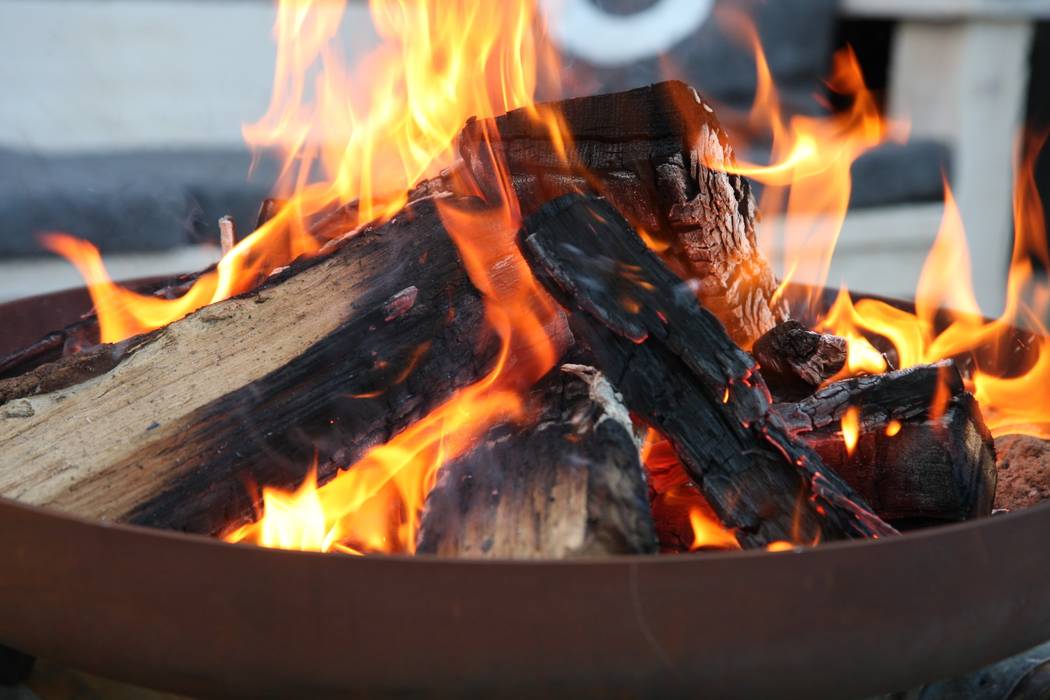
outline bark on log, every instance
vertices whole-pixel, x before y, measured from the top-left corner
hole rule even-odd
[[[607,380],[593,368],[582,365],[565,365],[552,371],[532,392],[536,412],[526,425],[505,424],[491,427],[471,452],[442,468],[437,484],[427,497],[416,552],[466,558],[556,559],[574,556],[601,556],[655,552],[657,543],[647,499],[645,480],[629,416]]]
[[[0,495],[92,517],[210,533],[251,514],[253,505],[244,481],[288,487],[302,480],[317,451],[321,481],[353,462],[370,446],[383,442],[483,372],[498,343],[484,327],[482,299],[468,278],[431,200],[413,205],[387,224],[369,229],[344,242],[334,254],[295,264],[253,292],[208,307],[155,332],[126,341],[124,347],[101,346],[119,358],[99,365],[97,377],[75,376],[76,383],[0,385],[6,402],[0,409]],[[78,358],[70,357],[47,369],[52,376]],[[513,246],[514,232],[507,232],[505,245]]]
[[[778,404],[773,407],[791,430],[804,440],[886,520],[903,527],[946,521],[959,521],[991,514],[996,488],[996,460],[993,442],[974,397],[965,390],[959,372],[951,361],[881,374],[838,381],[795,404]],[[848,453],[841,430],[841,420],[850,406],[859,410],[858,437],[853,455]],[[938,415],[931,415],[931,407],[939,400],[944,404]]]
[[[570,194],[546,205],[524,224],[522,247],[537,277],[571,311],[570,324],[575,336],[589,346],[598,366],[621,392],[629,409],[665,435],[723,523],[736,530],[742,546],[763,546],[774,541],[819,535],[822,540],[886,535],[894,532],[807,446],[790,435],[769,408],[769,393],[751,358],[733,343],[718,320],[699,305],[687,286],[664,265],[607,201]]]
[[[796,320],[788,320],[776,326],[756,341],[752,353],[773,396],[778,401],[789,401],[798,400],[813,393],[820,385],[841,370],[847,358],[847,342],[845,338],[820,333],[809,330]]]
[[[491,120],[469,120],[460,137],[460,154],[485,197],[498,198],[501,186],[490,152],[493,148],[508,171],[526,215],[553,198],[571,192],[594,192],[607,198],[631,223],[654,239],[664,261],[683,279],[694,280],[701,303],[722,321],[734,341],[747,348],[778,321],[787,318],[784,304],[774,301],[776,282],[757,246],[755,232],[756,210],[748,180],[719,170],[720,164],[733,162],[733,151],[710,106],[690,87],[676,80],[625,92],[566,100],[538,107],[541,113],[556,114],[572,138],[563,147],[553,142],[548,127],[523,108]],[[492,145],[485,135],[497,132],[500,139]]]

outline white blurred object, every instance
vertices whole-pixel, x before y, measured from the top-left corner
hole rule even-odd
[[[555,43],[565,52],[601,66],[623,65],[660,55],[691,35],[703,25],[710,15],[714,5],[714,0],[657,0],[653,5],[634,13],[622,15],[605,12],[590,0],[540,0],[548,21],[549,31]]]
[[[1012,238],[1010,227],[1013,172],[1011,162],[1015,142],[1022,127],[1029,79],[1029,55],[1036,21],[1050,19],[1050,0],[843,0],[843,12],[852,17],[896,20],[889,77],[888,108],[891,118],[910,120],[912,136],[938,139],[951,147],[953,189],[966,229],[971,254],[975,294],[984,313],[993,317],[1001,313],[1005,300],[1007,271]]]
[[[0,0],[0,146],[43,152],[98,152],[141,148],[226,147],[242,145],[241,125],[261,118],[269,104],[276,52],[273,36],[276,3],[233,0]],[[378,42],[366,2],[349,2],[341,29],[351,55],[365,52]]]

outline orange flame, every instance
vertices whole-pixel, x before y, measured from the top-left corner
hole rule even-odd
[[[694,551],[704,548],[729,549],[739,549],[740,545],[732,531],[725,528],[711,512],[695,505],[689,512],[689,519],[693,534],[693,541],[689,551]]]
[[[855,452],[859,437],[860,427],[860,411],[858,407],[854,406],[849,406],[841,418],[841,430],[846,451],[848,456],[852,456]]]
[[[513,188],[495,149],[487,149],[501,184],[501,198],[484,208],[439,199],[438,208],[444,226],[457,245],[469,277],[486,301],[486,320],[502,341],[500,354],[488,374],[318,488],[309,480],[294,494],[264,488],[264,512],[259,521],[227,535],[229,541],[250,541],[265,545],[291,541],[299,547],[323,551],[370,552],[413,552],[423,504],[442,464],[464,453],[493,422],[522,419],[527,412],[522,395],[554,365],[562,349],[555,342],[562,320],[556,304],[537,284],[513,240],[522,220]],[[449,145],[468,115],[486,116],[531,102],[535,76],[535,43],[530,32],[535,12],[531,2],[493,3],[462,0],[455,9],[432,1],[371,3],[379,30],[393,45],[380,52],[369,69],[378,77],[371,107],[360,119],[360,130],[337,119],[351,119],[330,103],[341,83],[324,83],[317,106],[301,104],[296,82],[285,90],[297,99],[263,119],[273,127],[265,136],[311,153],[303,132],[319,119],[328,138],[347,136],[345,151],[337,158],[323,150],[318,156],[327,167],[335,166],[331,188],[321,199],[359,197],[362,216],[388,216],[404,204],[404,189],[449,154]],[[329,35],[325,13],[303,15],[295,5],[283,8],[278,34],[293,65],[279,68],[278,83],[301,75],[304,54],[319,50],[310,43]],[[556,129],[559,117],[535,110],[537,118]]]
[[[832,380],[842,377],[865,373],[874,374],[885,372],[888,368],[885,357],[867,339],[860,331],[863,321],[852,303],[848,290],[843,286],[839,291],[834,303],[817,327],[821,330],[833,333],[847,339],[847,358],[844,367]]]
[[[706,549],[741,549],[733,531],[723,526],[710,505],[685,471],[669,442],[651,427],[647,432],[641,451],[641,459],[646,471],[651,489],[653,514],[658,521],[658,531],[661,523],[674,530],[672,549],[687,548],[691,551]],[[684,541],[687,534],[691,535],[691,540]],[[689,532],[685,532],[687,517]]]
[[[772,146],[769,164],[757,164],[741,161],[736,164],[708,162],[709,167],[747,176],[765,185],[759,208],[766,222],[761,235],[783,240],[782,283],[778,297],[792,279],[801,279],[820,287],[825,283],[835,245],[845,217],[852,189],[851,166],[860,155],[892,138],[904,139],[908,126],[887,121],[879,112],[875,96],[868,90],[855,54],[848,47],[833,56],[832,72],[827,84],[831,90],[851,99],[850,109],[826,117],[794,116],[787,120],[783,114],[777,90],[755,27],[747,16],[725,13],[722,18],[730,30],[742,36],[752,47],[757,66],[757,92],[747,121],[751,129],[771,134]],[[805,299],[791,300],[817,310],[820,301],[815,294]]]
[[[770,552],[781,552],[794,550],[796,547],[801,546],[785,540],[779,540],[770,543],[766,546],[766,550]]]
[[[1007,300],[1003,314],[995,320],[985,321],[973,293],[965,229],[950,189],[946,184],[945,210],[940,229],[922,270],[916,293],[915,313],[909,313],[878,300],[863,299],[854,304],[844,291],[820,325],[821,329],[848,337],[851,354],[865,333],[883,336],[893,345],[902,368],[973,354],[976,365],[970,383],[993,434],[1021,433],[1050,438],[1050,402],[1046,401],[1044,388],[1050,384],[1050,345],[1042,319],[1050,292],[1046,279],[1035,279],[1034,264],[1050,270],[1044,214],[1034,180],[1034,163],[1046,140],[1045,135],[1026,140],[1014,187],[1014,246],[1007,286]],[[1011,377],[1010,359],[999,352],[1015,334],[1017,327],[1029,329],[1035,335],[1027,351],[1028,367],[1021,373]],[[931,410],[943,410],[946,397],[940,396]],[[852,374],[874,368],[850,367]]]
[[[204,273],[183,297],[170,300],[139,294],[111,282],[93,245],[66,237],[48,236],[44,245],[70,260],[83,273],[99,316],[102,342],[114,342],[170,323],[203,306],[249,290],[271,272],[298,257],[315,253],[321,244],[307,231],[309,222],[341,205],[356,201],[356,208],[347,208],[338,233],[350,232],[361,223],[387,218],[401,208],[412,185],[452,162],[454,138],[469,116],[485,117],[533,104],[538,58],[550,48],[536,38],[537,11],[533,0],[493,3],[480,0],[371,0],[371,13],[382,42],[351,71],[346,68],[340,52],[338,30],[345,8],[345,1],[281,0],[276,21],[277,62],[271,104],[260,122],[244,127],[245,139],[255,148],[281,151],[285,164],[275,193],[288,201],[271,220],[238,243],[211,272]],[[536,111],[536,118],[554,124],[558,117]]]

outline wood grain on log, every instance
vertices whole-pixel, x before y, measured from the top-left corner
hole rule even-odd
[[[935,364],[839,381],[794,404],[776,404],[774,408],[791,430],[820,454],[821,458],[866,499],[880,516],[901,526],[939,521],[957,521],[991,514],[996,488],[995,448],[976,401],[964,388],[960,374],[951,360]],[[846,447],[841,430],[841,420],[850,406],[859,409],[859,433],[852,455]],[[931,416],[931,407],[939,400],[943,407]]]
[[[490,150],[495,149],[509,173],[525,213],[531,213],[553,198],[571,192],[594,192],[608,198],[633,225],[648,233],[665,261],[681,277],[695,281],[700,301],[722,321],[737,344],[747,347],[786,315],[784,305],[773,301],[776,283],[757,246],[755,231],[756,209],[747,179],[718,169],[734,158],[727,136],[709,107],[691,87],[676,80],[625,92],[572,99],[540,106],[540,113],[555,113],[570,136],[563,152],[546,125],[528,110],[520,109],[491,120],[470,120],[460,135],[460,151],[466,165],[486,197],[498,198],[500,185]],[[498,132],[499,140],[490,145],[487,136]]]
[[[504,424],[491,427],[472,451],[442,468],[437,484],[427,497],[416,552],[468,558],[488,557],[522,559],[648,553],[656,552],[656,538],[648,505],[645,481],[629,416],[608,382],[595,369],[581,365],[565,365],[552,371],[530,394],[535,410],[526,425]]]
[[[253,511],[245,481],[285,487],[301,481],[317,450],[321,481],[416,419],[484,371],[498,344],[484,326],[482,299],[468,278],[431,200],[412,205],[387,224],[369,229],[346,241],[334,254],[293,265],[253,292],[205,308],[133,342],[113,366],[82,382],[46,393],[5,396],[12,409],[0,414],[0,494],[34,504],[51,506],[85,516],[212,533]],[[75,356],[50,367],[57,373]]]
[[[571,312],[570,324],[577,339],[582,339],[589,347],[601,369],[622,394],[629,409],[665,435],[723,523],[735,530],[743,546],[762,546],[777,540],[819,537],[823,540],[884,535],[894,533],[845,482],[823,465],[815,452],[790,435],[769,408],[770,396],[752,358],[735,345],[717,319],[699,305],[688,287],[657,258],[611,204],[603,200],[570,194],[545,205],[524,224],[522,247],[536,275]]]

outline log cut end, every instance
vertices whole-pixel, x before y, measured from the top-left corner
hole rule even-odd
[[[849,379],[828,385],[812,396],[794,404],[776,404],[775,410],[793,432],[810,445],[827,465],[834,469],[867,500],[881,517],[903,527],[964,520],[991,514],[997,481],[995,447],[974,395],[966,392],[955,364],[948,362]],[[855,448],[847,449],[841,429],[842,418],[851,407],[860,415]],[[934,409],[939,392],[946,392],[947,404],[941,411]]]
[[[605,197],[637,228],[646,232],[663,259],[680,277],[694,281],[700,301],[723,322],[732,338],[745,348],[787,315],[785,306],[775,300],[776,282],[757,245],[755,226],[757,212],[748,180],[724,171],[735,160],[727,136],[710,107],[693,88],[679,81],[669,81],[625,92],[572,99],[538,107],[558,114],[573,138],[566,154],[561,144],[552,143],[549,130],[529,111],[520,109],[490,120],[471,120],[461,133],[459,149],[467,169],[486,197],[499,197],[501,183],[489,149],[496,148],[511,177],[525,215],[534,212],[551,199],[572,192],[591,192]],[[493,146],[484,136],[498,131],[500,139]]]
[[[471,452],[445,466],[427,500],[417,541],[417,552],[464,558],[540,559],[656,552],[656,538],[648,503],[644,475],[628,415],[611,385],[595,369],[579,365],[566,365],[550,373],[529,396],[535,410],[527,424],[503,424],[491,428]]]

